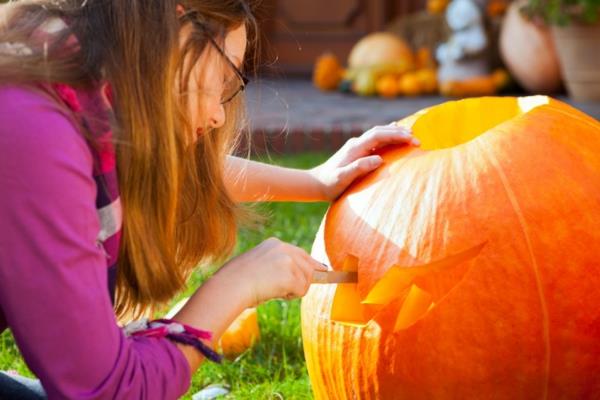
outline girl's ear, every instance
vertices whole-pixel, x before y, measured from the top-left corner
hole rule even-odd
[[[176,8],[177,16],[180,17],[185,14],[185,9],[182,4],[177,4]]]

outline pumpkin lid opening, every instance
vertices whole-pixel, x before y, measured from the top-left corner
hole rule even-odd
[[[533,96],[524,98],[504,97],[490,97],[467,99],[449,102],[430,108],[416,119],[412,127],[414,134],[422,143],[422,148],[426,150],[434,150],[448,148],[463,144],[476,138],[496,126],[527,113],[540,106],[549,104],[549,98],[545,96]]]

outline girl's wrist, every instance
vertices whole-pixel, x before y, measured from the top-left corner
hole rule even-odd
[[[237,259],[233,258],[221,267],[209,280],[211,283],[228,291],[236,302],[240,305],[242,311],[248,308],[257,306],[258,301],[257,296],[249,279],[244,279],[243,269],[241,265],[238,265]],[[231,287],[231,291],[227,289]]]
[[[304,171],[307,175],[307,181],[310,182],[311,190],[312,193],[315,193],[315,201],[319,201],[330,202],[331,200],[328,195],[328,190],[327,186],[323,181],[321,177],[321,172],[319,167],[315,167]]]
[[[250,301],[244,284],[228,269],[222,268],[198,288],[194,294],[172,319],[195,328],[210,331],[213,335],[212,347],[216,345],[216,341],[239,314],[249,307]],[[183,353],[188,361],[192,371],[196,371],[202,360],[202,355],[193,347],[180,343],[176,343]]]

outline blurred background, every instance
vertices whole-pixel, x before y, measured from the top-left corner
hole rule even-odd
[[[426,107],[450,100],[473,96],[504,95],[521,96],[547,94],[567,102],[596,118],[600,118],[600,28],[598,21],[600,0],[284,0],[264,0],[259,10],[262,34],[258,79],[251,85],[248,95],[254,152],[294,153],[305,151],[334,151],[349,137],[358,135],[371,127],[400,119]]]

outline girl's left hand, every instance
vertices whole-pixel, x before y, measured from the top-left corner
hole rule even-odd
[[[364,133],[359,137],[349,139],[332,157],[323,164],[312,169],[308,172],[321,184],[324,198],[329,201],[333,201],[356,179],[363,176],[379,167],[383,161],[379,155],[373,155],[373,151],[384,146],[396,144],[405,144],[419,146],[420,142],[414,137],[409,129],[392,124],[384,126],[377,126]]]

